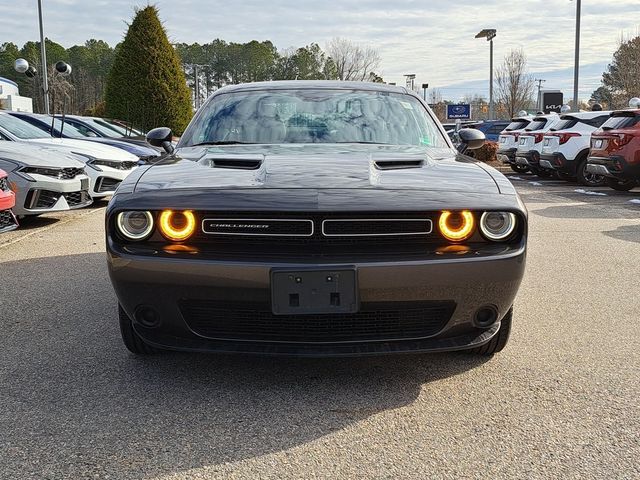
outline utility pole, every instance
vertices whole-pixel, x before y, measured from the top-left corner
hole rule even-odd
[[[575,44],[575,52],[574,75],[574,85],[573,106],[573,110],[577,112],[579,111],[578,99],[579,77],[579,62],[580,40],[580,32],[581,10],[581,0],[576,0],[576,21]]]
[[[547,81],[543,79],[536,79],[533,81],[538,82],[538,84],[537,109],[539,112],[543,109],[541,93],[541,84]]]
[[[48,78],[45,39],[44,35],[43,26],[42,1],[38,0],[39,25],[41,46],[41,57],[42,85],[44,97],[44,102],[45,112],[48,116],[50,113],[49,97]]]

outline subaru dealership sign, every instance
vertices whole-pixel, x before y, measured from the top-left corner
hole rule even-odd
[[[447,105],[447,119],[452,119],[471,120],[471,104],[459,104],[457,105]]]

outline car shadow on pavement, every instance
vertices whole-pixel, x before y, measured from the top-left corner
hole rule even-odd
[[[607,231],[601,232],[605,235],[615,239],[633,242],[640,243],[640,225],[627,225],[618,227],[616,230],[611,231]]]
[[[18,220],[20,230],[31,230],[50,226],[60,221],[60,219],[51,217],[43,216],[26,216]]]
[[[119,337],[115,299],[106,270],[104,253],[31,259],[1,264],[3,277],[14,283],[2,298],[3,312],[16,312],[0,318],[0,394],[1,399],[0,478],[40,478],[44,476],[78,478],[90,475],[119,478],[161,475],[251,458],[299,446],[346,428],[376,414],[412,404],[426,385],[480,366],[486,359],[463,354],[445,354],[336,359],[300,359],[170,353],[147,357],[135,357],[126,351]]]

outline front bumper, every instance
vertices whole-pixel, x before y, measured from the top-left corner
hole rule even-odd
[[[28,181],[17,175],[10,174],[10,180],[17,186],[16,195],[16,203],[13,211],[18,216],[36,215],[40,214],[86,207],[92,203],[88,190],[89,178],[84,175],[79,175],[72,179],[56,179],[41,175],[29,174],[36,182]]]
[[[621,156],[601,157],[592,156],[588,158],[587,172],[623,181],[627,181],[631,180],[640,182],[640,164],[631,165],[626,162],[625,158]]]
[[[131,319],[136,318],[141,309],[152,307],[158,321],[157,326],[148,327],[134,320],[134,329],[148,343],[158,347],[178,350],[308,356],[342,356],[427,351],[461,350],[481,345],[489,341],[499,330],[499,321],[486,328],[478,328],[474,322],[475,312],[482,307],[495,308],[498,320],[505,315],[513,303],[524,272],[525,262],[525,245],[507,253],[483,258],[452,256],[447,258],[410,261],[336,264],[273,263],[226,261],[140,256],[123,251],[108,239],[108,263],[110,276],[120,303]],[[231,335],[224,338],[208,336],[194,329],[190,311],[185,305],[237,305],[239,309],[248,304],[271,307],[271,272],[273,268],[303,269],[308,267],[330,269],[355,268],[357,273],[357,293],[362,306],[384,303],[398,310],[415,303],[446,303],[453,306],[441,328],[426,337],[361,339],[343,340],[334,342],[296,341],[237,339]],[[311,314],[308,325],[323,319]],[[296,321],[305,322],[305,315],[296,315]]]
[[[86,171],[90,178],[91,179],[89,192],[92,198],[103,198],[108,196],[112,196],[119,185],[134,169],[122,170],[100,165],[100,170],[97,170],[89,165],[87,165]]]

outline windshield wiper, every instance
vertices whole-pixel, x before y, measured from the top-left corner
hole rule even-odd
[[[190,146],[196,147],[194,146],[216,145],[223,145],[244,144],[255,144],[255,142],[249,142],[237,141],[229,140],[225,140],[223,141],[215,141],[203,142],[192,145]]]

